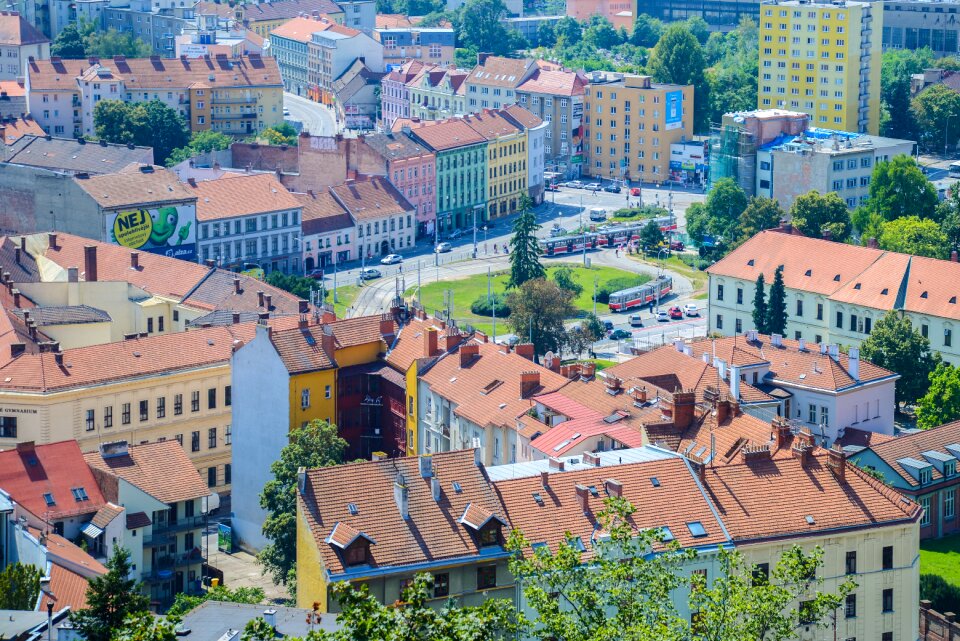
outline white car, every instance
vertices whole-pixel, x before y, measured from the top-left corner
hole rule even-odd
[[[363,280],[370,280],[380,278],[382,275],[380,271],[374,268],[368,267],[360,270],[360,278]]]
[[[668,312],[665,310],[661,310],[656,313],[656,320],[659,322],[669,322],[670,318]]]
[[[575,180],[567,182],[565,186],[569,188],[579,189],[583,187],[583,183],[578,180]]]
[[[284,107],[282,114],[283,112],[283,116],[290,116],[291,114],[289,109],[285,108]]]
[[[583,189],[590,191],[598,191],[602,188],[601,187],[600,183],[589,183],[585,185],[584,185]]]
[[[452,251],[452,245],[447,242],[441,242],[436,245],[435,250],[436,253],[446,253]]]
[[[689,303],[684,306],[684,312],[686,316],[691,317],[695,317],[699,316],[699,311],[697,305],[692,303]]]
[[[394,254],[390,254],[381,259],[380,263],[384,265],[390,265],[395,264],[402,263],[403,259],[400,255]]]

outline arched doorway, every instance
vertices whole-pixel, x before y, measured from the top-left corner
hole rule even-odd
[[[387,240],[383,240],[381,244],[381,248],[380,249],[381,255],[385,255],[389,254],[391,250],[389,242]]]
[[[304,268],[306,272],[310,272],[314,269],[315,263],[314,258],[312,256],[305,258],[304,264]]]

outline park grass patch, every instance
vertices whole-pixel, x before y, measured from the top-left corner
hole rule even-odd
[[[478,274],[454,280],[445,280],[421,285],[420,293],[420,302],[431,315],[444,308],[444,291],[451,290],[453,297],[453,318],[462,324],[466,323],[485,333],[492,333],[492,321],[490,317],[473,314],[470,309],[471,303],[479,297],[488,295],[488,283],[486,274]],[[548,279],[557,268],[565,266],[573,268],[573,280],[583,287],[583,292],[571,301],[578,312],[573,318],[582,317],[593,311],[593,291],[595,279],[601,285],[606,281],[617,278],[638,276],[632,272],[605,266],[593,266],[589,269],[575,263],[551,263],[547,268]],[[509,271],[504,271],[491,274],[490,287],[492,292],[504,292],[509,278]],[[511,333],[507,323],[498,317],[497,322],[497,335]],[[416,286],[406,290],[404,295],[407,300],[417,300]],[[597,313],[606,312],[606,305],[597,302]]]
[[[327,302],[334,304],[334,312],[338,318],[346,318],[347,309],[352,306],[359,292],[359,287],[355,285],[340,285],[337,289],[337,302],[333,303],[333,294],[331,293],[327,298]]]
[[[920,574],[933,574],[941,576],[947,582],[960,588],[960,534],[935,539],[924,540],[920,542]]]

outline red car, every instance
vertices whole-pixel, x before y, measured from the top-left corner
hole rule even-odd
[[[637,187],[633,187],[635,188],[631,188],[630,193],[631,196],[637,196],[637,197],[641,196],[641,189]]]
[[[669,314],[671,319],[683,319],[683,312],[681,308],[677,306],[674,306],[669,309]]]
[[[671,241],[669,246],[672,251],[684,251],[684,243],[680,241]]]

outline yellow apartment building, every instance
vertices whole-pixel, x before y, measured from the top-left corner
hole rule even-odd
[[[758,104],[760,109],[781,108],[810,113],[814,125],[824,128],[877,135],[879,131],[880,98],[881,38],[884,12],[870,3],[842,0],[829,3],[811,3],[797,0],[782,2],[765,2],[761,5]]]
[[[488,220],[513,213],[519,209],[521,195],[527,193],[527,137],[526,130],[516,125],[502,115],[499,111],[483,110],[482,112],[466,116],[463,121],[488,141],[487,152]]]
[[[669,179],[670,145],[693,137],[694,86],[654,83],[651,77],[608,72],[593,72],[590,76],[590,83],[585,89],[584,137],[582,142],[586,158],[583,171],[586,175],[614,180],[657,182]]]

